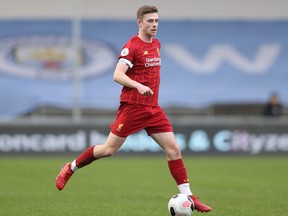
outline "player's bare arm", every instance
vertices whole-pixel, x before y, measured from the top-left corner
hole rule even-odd
[[[128,70],[128,66],[124,64],[120,63],[118,63],[114,72],[114,81],[124,86],[131,88],[136,88],[141,95],[145,95],[146,96],[154,94],[152,90],[149,87],[142,84],[136,81],[129,78],[126,74],[127,70]]]

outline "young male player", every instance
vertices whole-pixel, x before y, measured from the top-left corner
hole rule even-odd
[[[139,8],[137,12],[137,22],[139,29],[138,34],[132,37],[124,46],[119,56],[119,59],[114,72],[114,80],[123,86],[120,98],[120,104],[115,121],[111,127],[111,131],[105,143],[101,145],[91,146],[72,162],[66,164],[62,169],[56,178],[56,186],[60,191],[64,188],[67,182],[77,169],[83,167],[100,158],[112,156],[121,146],[125,141],[128,136],[143,129],[161,146],[165,153],[168,163],[169,169],[178,186],[180,192],[191,196],[195,205],[195,209],[201,212],[210,212],[212,208],[200,202],[191,192],[188,178],[179,147],[176,142],[172,127],[166,115],[158,103],[158,96],[160,80],[160,68],[161,64],[160,51],[160,42],[153,37],[157,34],[158,22],[158,8],[146,5]]]

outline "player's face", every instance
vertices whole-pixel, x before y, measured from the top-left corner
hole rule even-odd
[[[148,13],[150,14],[145,14],[143,17],[143,19],[138,21],[139,27],[141,32],[148,37],[152,37],[156,35],[158,26],[158,19],[159,21],[158,14],[156,13]]]

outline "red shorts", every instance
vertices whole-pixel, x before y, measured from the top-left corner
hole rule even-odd
[[[148,135],[155,134],[153,133],[171,132],[173,131],[172,127],[166,115],[160,106],[148,106],[136,104],[121,103],[118,110],[116,119],[111,127],[111,132],[116,135],[120,137],[126,138],[126,137],[143,129],[145,129]]]

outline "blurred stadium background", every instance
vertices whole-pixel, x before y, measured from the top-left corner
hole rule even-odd
[[[0,0],[0,105],[0,154],[28,154],[35,153],[56,154],[81,152],[89,145],[103,142],[109,131],[109,124],[113,122],[119,101],[120,86],[113,82],[112,76],[118,53],[123,45],[137,30],[135,19],[136,10],[143,4],[152,4],[159,8],[160,24],[157,38],[161,39],[162,76],[160,98],[160,102],[171,119],[179,143],[184,153],[191,154],[270,154],[287,154],[288,150],[288,72],[288,16],[287,12],[288,4],[286,0],[249,1],[211,0],[152,1],[124,0],[120,1],[72,0],[34,0],[8,1]],[[127,142],[121,149],[121,153],[158,153],[160,150],[142,131],[128,138]],[[282,108],[280,115],[275,117],[264,115],[264,110],[270,96],[274,91],[278,95]]]

